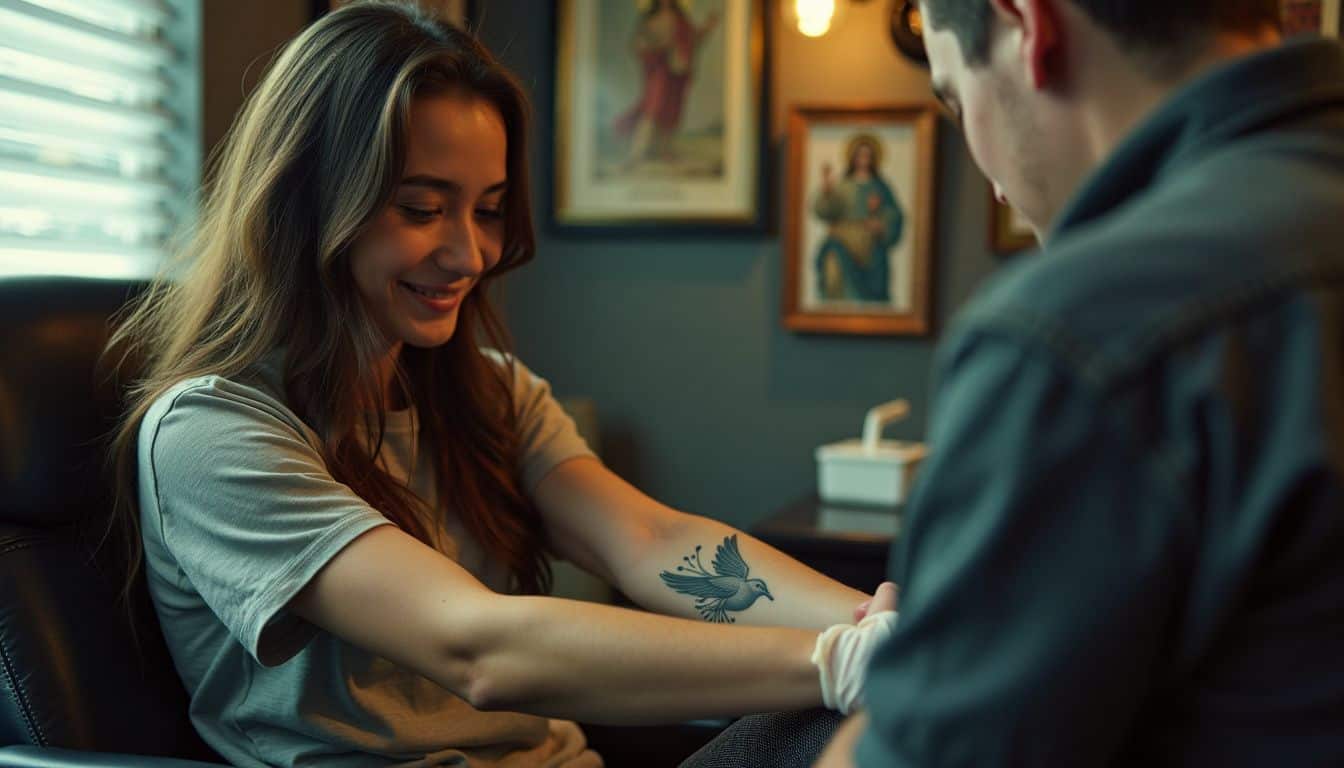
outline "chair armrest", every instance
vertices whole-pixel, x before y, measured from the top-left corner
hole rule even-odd
[[[219,768],[220,764],[202,762],[184,759],[74,750],[23,745],[19,746],[0,747],[0,768]]]

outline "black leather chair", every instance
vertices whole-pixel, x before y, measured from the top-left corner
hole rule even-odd
[[[109,333],[109,318],[139,286],[135,283],[62,278],[0,278],[0,768],[135,766],[143,768],[188,768],[222,764],[200,741],[188,720],[188,699],[169,658],[141,580],[133,592],[136,631],[116,598],[123,572],[107,547],[93,555],[110,513],[110,487],[103,469],[105,439],[114,425],[118,407],[117,387],[94,370]]]

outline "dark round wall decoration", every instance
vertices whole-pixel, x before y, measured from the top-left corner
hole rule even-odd
[[[923,39],[923,22],[917,0],[893,0],[889,26],[892,40],[899,51],[912,61],[927,66],[928,60]]]

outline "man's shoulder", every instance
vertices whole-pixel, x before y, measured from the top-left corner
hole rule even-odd
[[[1344,194],[1344,166],[1328,171],[1303,167],[1300,156],[1269,145],[1263,151],[1210,156],[1186,174],[1160,183],[1107,215],[1058,237],[1046,251],[1025,255],[995,276],[958,318],[955,337],[960,340],[988,334],[1046,348],[1094,378],[1104,380],[1133,371],[1162,351],[1291,295],[1344,282],[1344,219],[1337,204]]]

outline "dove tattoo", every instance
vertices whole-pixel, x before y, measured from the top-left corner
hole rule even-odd
[[[700,558],[701,546],[697,544],[693,556],[683,556],[683,564],[676,567],[677,572],[663,571],[659,575],[666,585],[677,592],[695,597],[695,607],[705,620],[716,623],[736,623],[728,612],[741,612],[750,607],[762,596],[774,600],[764,580],[757,578],[748,578],[749,568],[739,551],[736,533],[717,546],[712,564],[715,572],[711,573],[703,567]]]

